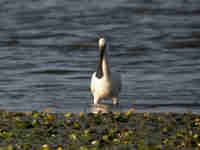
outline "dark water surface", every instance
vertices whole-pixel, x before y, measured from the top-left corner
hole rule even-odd
[[[92,72],[96,70],[96,63],[98,58],[97,43],[97,38],[104,35],[110,43],[111,63],[112,69],[122,74],[123,84],[123,89],[120,96],[120,110],[124,110],[133,106],[140,111],[179,111],[190,110],[200,113],[200,47],[200,0],[194,0],[91,0],[84,0],[80,1],[68,0],[32,0],[34,1],[22,0],[18,1],[12,0],[1,0],[0,5],[0,84],[0,108],[12,111],[20,111],[43,110],[49,107],[52,111],[61,112],[70,111],[75,112],[86,111],[92,102],[89,90],[90,79]]]

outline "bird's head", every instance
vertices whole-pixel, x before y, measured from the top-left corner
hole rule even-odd
[[[106,44],[106,42],[104,38],[100,38],[98,43],[99,47],[100,48],[104,48]]]
[[[100,38],[98,42],[99,52],[101,57],[103,58],[103,57],[106,52],[104,51],[107,51],[107,47],[106,40],[104,38]]]

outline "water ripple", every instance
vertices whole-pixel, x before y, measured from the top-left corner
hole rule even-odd
[[[99,59],[98,54],[97,42],[99,37],[104,36],[110,43],[110,66],[112,66],[113,70],[122,73],[123,86],[120,98],[121,111],[126,110],[132,106],[138,108],[138,111],[152,110],[159,111],[163,110],[174,111],[181,111],[188,108],[195,111],[199,108],[200,68],[199,53],[200,41],[199,0],[182,1],[178,0],[171,1],[155,0],[147,1],[133,0],[87,1],[66,1],[62,0],[58,1],[52,0],[43,1],[39,0],[35,1],[13,1],[1,0],[0,15],[1,19],[0,26],[0,67],[1,71],[0,78],[0,95],[3,99],[0,103],[0,107],[9,109],[11,111],[19,111],[42,110],[47,107],[51,107],[55,111],[71,111],[78,112],[89,108],[88,104],[92,103],[92,99],[89,89],[91,75],[96,69],[96,63]]]

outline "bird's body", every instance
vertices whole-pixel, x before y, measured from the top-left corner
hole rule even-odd
[[[98,104],[101,100],[106,99],[111,99],[113,100],[113,104],[117,104],[118,102],[118,97],[120,92],[121,86],[121,79],[120,74],[116,72],[112,72],[109,67],[108,58],[108,56],[106,50],[106,45],[105,41],[102,37],[99,41],[100,58],[98,68],[97,66],[97,71],[93,73],[91,80],[91,84],[90,86],[91,90],[94,100],[94,104]]]

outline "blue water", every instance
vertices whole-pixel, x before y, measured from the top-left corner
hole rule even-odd
[[[190,111],[199,112],[200,98],[200,55],[199,51],[200,47],[200,0],[176,0],[172,1],[158,0],[111,0],[107,1],[91,0],[78,1],[70,0],[48,0],[44,1],[40,0],[31,1],[23,0],[19,1],[7,0],[2,0],[0,3],[0,72],[0,109],[6,109],[10,111],[30,111],[34,110],[43,111],[46,107],[56,112],[64,112],[69,111],[73,112],[86,111],[90,110],[92,99],[89,88],[91,74],[96,70],[96,63],[98,59],[97,39],[103,35],[110,43],[110,61],[112,69],[122,74],[123,86],[120,98],[120,107],[117,108],[122,111],[134,107],[139,111],[171,111],[180,112],[190,110]],[[107,104],[112,103],[108,101]]]

